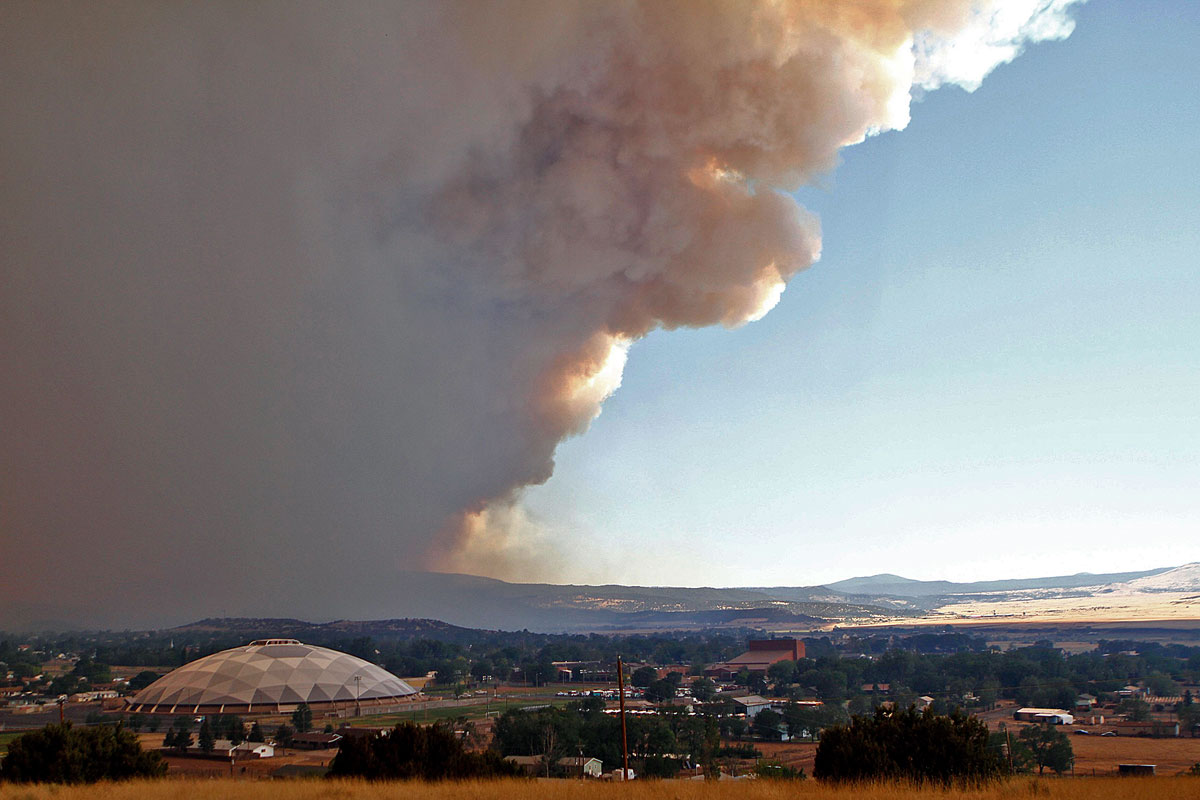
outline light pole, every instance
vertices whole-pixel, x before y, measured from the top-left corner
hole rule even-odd
[[[627,741],[624,694],[623,667],[621,656],[617,656],[617,668],[619,703],[621,728],[622,746],[622,765],[623,769],[622,776],[623,781],[629,780],[628,755],[628,746]]]

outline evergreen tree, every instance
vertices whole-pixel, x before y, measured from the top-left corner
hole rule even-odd
[[[451,731],[439,726],[421,727],[408,722],[397,725],[387,736],[343,738],[338,752],[330,766],[330,774],[339,777],[360,777],[372,780],[419,779],[430,780],[462,779],[520,775],[520,769],[494,752],[468,753]]]
[[[164,745],[173,747],[181,754],[185,753],[187,749],[192,743],[191,727],[192,723],[189,719],[181,717],[177,718],[172,728],[174,735],[172,740],[169,745],[164,740]]]
[[[988,747],[988,732],[985,724],[958,711],[948,716],[937,715],[928,710],[920,712],[911,706],[905,711],[878,709],[872,717],[855,716],[848,726],[835,726],[825,730],[817,750],[813,775],[819,779],[834,781],[908,780],[918,783],[932,782],[948,786],[956,782],[974,784],[998,777],[1002,770],[998,755]]]
[[[69,722],[61,725],[49,725],[44,729],[25,734],[10,742],[7,754],[0,762],[0,772],[5,780],[13,782],[90,783],[102,780],[118,780],[136,777],[157,777],[166,773],[166,765],[158,753],[143,751],[136,736],[122,726],[104,726],[76,729]]]
[[[305,703],[298,706],[293,713],[291,717],[292,725],[297,732],[303,733],[309,731],[312,725],[312,711],[308,705]]]
[[[247,737],[247,741],[257,743],[265,741],[265,736],[258,721],[255,721],[252,725]]]
[[[285,748],[291,746],[292,738],[295,732],[294,729],[286,724],[282,724],[276,729],[275,736],[275,741],[278,746]]]
[[[215,744],[215,738],[207,716],[203,721],[200,727],[198,739],[198,743],[201,750],[206,754],[212,754]]]

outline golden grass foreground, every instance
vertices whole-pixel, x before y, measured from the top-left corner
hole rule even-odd
[[[733,781],[637,781],[625,785],[595,782],[499,780],[432,783],[412,782],[378,783],[350,780],[235,781],[226,779],[134,781],[73,787],[42,785],[0,785],[0,800],[191,800],[195,798],[217,798],[221,800],[265,800],[272,797],[299,800],[526,800],[530,798],[570,798],[576,800],[852,800],[951,800],[962,797],[974,800],[1151,800],[1200,798],[1200,778],[1182,777],[1133,778],[1017,779],[976,789],[923,788],[894,784],[836,787],[817,782]]]

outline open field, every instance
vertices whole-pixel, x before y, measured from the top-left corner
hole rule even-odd
[[[1120,763],[1156,764],[1159,776],[1173,776],[1185,771],[1200,761],[1200,739],[1184,738],[1159,739],[1125,736],[1119,737],[1080,736],[1072,735],[1071,742],[1076,758],[1076,774],[1080,776],[1090,775],[1105,776],[1113,774]],[[790,767],[803,769],[811,776],[817,744],[811,743],[778,743],[754,742],[753,746],[762,752],[765,758],[774,759]],[[1200,781],[1193,796],[1200,799]]]
[[[1116,763],[1156,764],[1159,775],[1174,775],[1189,768],[1200,761],[1200,739],[1184,738],[1106,737],[1072,735],[1071,741],[1076,758],[1076,775],[1090,774],[1094,770],[1097,775],[1112,772]],[[1200,798],[1200,785],[1194,796]]]
[[[975,800],[1013,800],[1034,797],[1050,800],[1169,800],[1200,797],[1200,778],[1138,778],[1020,779],[972,790],[923,789],[893,784],[846,787],[827,786],[816,782],[730,781],[638,781],[629,784],[569,781],[533,781],[511,780],[433,783],[410,782],[384,783],[313,780],[278,782],[216,780],[180,780],[142,781],[86,787],[12,786],[0,784],[0,800],[189,800],[193,798],[221,798],[225,800],[259,800],[284,796],[291,800],[357,799],[388,800],[514,800],[569,797],[575,800],[780,800],[795,798],[818,800],[908,800],[968,798]]]
[[[1122,620],[1007,619],[998,618],[898,620],[889,625],[839,626],[838,630],[853,631],[861,635],[911,635],[920,632],[936,622],[940,630],[972,634],[986,638],[989,644],[1002,648],[1028,646],[1039,640],[1050,640],[1058,647],[1067,647],[1074,652],[1092,650],[1100,640],[1126,639],[1189,646],[1200,646],[1200,616],[1193,618]]]

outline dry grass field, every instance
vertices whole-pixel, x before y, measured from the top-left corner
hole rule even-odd
[[[1187,770],[1193,765],[1200,762],[1200,739],[1186,738],[1159,739],[1132,737],[1072,736],[1071,741],[1076,758],[1076,774],[1106,776],[1115,772],[1119,763],[1156,764],[1159,776],[1171,776]],[[754,746],[767,758],[773,759],[794,768],[801,768],[811,776],[817,745],[808,743],[775,743],[755,742]],[[1193,796],[1200,800],[1200,781]]]
[[[1167,738],[1072,736],[1072,744],[1076,759],[1076,774],[1106,773],[1113,771],[1115,764],[1122,763],[1155,764],[1159,775],[1173,775],[1186,770],[1200,761],[1200,739],[1188,738]],[[1194,796],[1200,799],[1200,785]]]
[[[576,800],[832,800],[951,800],[962,797],[974,800],[1021,800],[1032,797],[1047,800],[1183,800],[1200,797],[1200,778],[1156,778],[1019,779],[976,790],[921,789],[902,785],[886,784],[838,788],[809,781],[800,783],[763,781],[638,781],[627,784],[569,781],[524,781],[512,780],[431,784],[406,782],[372,784],[354,781],[299,780],[286,782],[210,780],[168,780],[71,787],[0,785],[0,800],[191,800],[195,798],[218,798],[222,800],[263,800],[285,796],[289,800],[496,800],[528,800],[532,798],[570,798]]]

